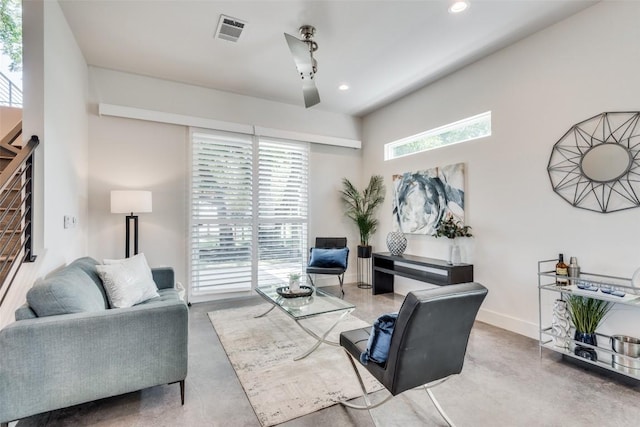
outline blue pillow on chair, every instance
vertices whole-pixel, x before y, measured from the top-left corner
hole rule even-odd
[[[335,249],[312,248],[311,253],[311,258],[309,263],[309,267],[332,268],[347,268],[347,261],[349,250],[346,246],[345,248]]]
[[[361,353],[360,360],[362,364],[366,365],[370,361],[382,364],[386,362],[389,353],[391,340],[397,319],[398,313],[383,314],[375,321],[371,328],[371,332],[367,344],[365,352]]]

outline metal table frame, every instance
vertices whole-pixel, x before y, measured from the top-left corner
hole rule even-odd
[[[310,297],[318,297],[331,302],[339,302],[336,307],[311,313],[307,315],[296,315],[291,312],[291,307],[287,307],[287,302],[291,300],[290,298],[285,298],[278,295],[274,296],[275,286],[268,287],[257,287],[256,292],[273,305],[263,313],[253,317],[258,318],[265,316],[277,307],[293,319],[298,326],[317,341],[310,348],[294,358],[295,361],[301,360],[309,355],[319,347],[323,343],[334,346],[339,346],[338,342],[327,340],[326,338],[331,331],[355,309],[355,306],[331,294],[316,288]],[[301,320],[308,319],[324,314],[340,312],[343,312],[329,328],[320,335],[311,330],[300,322]],[[335,301],[330,300],[335,299]]]

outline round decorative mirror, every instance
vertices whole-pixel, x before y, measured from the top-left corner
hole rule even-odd
[[[613,143],[607,143],[594,146],[585,152],[581,160],[581,165],[582,173],[589,179],[593,181],[603,183],[617,180],[624,176],[629,171],[632,161],[630,150],[621,145]]]
[[[640,155],[640,112],[606,112],[576,124],[570,128],[554,146],[549,161],[547,169],[554,191],[573,206],[604,213],[633,208],[640,206],[640,166],[637,159]]]

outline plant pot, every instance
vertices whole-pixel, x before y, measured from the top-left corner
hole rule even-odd
[[[372,246],[364,246],[358,245],[357,248],[357,256],[360,258],[371,258],[372,254]]]
[[[592,361],[597,361],[598,359],[597,353],[594,349],[577,345],[574,350],[574,354]],[[597,339],[595,333],[588,333],[576,331],[574,337],[575,340],[594,346],[597,346]]]

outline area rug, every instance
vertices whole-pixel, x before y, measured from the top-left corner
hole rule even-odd
[[[339,347],[323,344],[306,358],[296,361],[292,359],[311,347],[316,341],[306,333],[290,318],[277,308],[261,318],[253,318],[269,309],[268,303],[255,306],[215,311],[208,314],[232,365],[259,420],[263,426],[272,426],[325,408],[344,400],[361,396],[360,387],[344,351]],[[326,330],[340,314],[326,314],[302,321],[305,326],[317,333]],[[365,327],[368,323],[349,315],[328,336],[328,340],[337,341],[341,331]],[[368,391],[377,391],[384,387],[364,370],[360,369]]]

